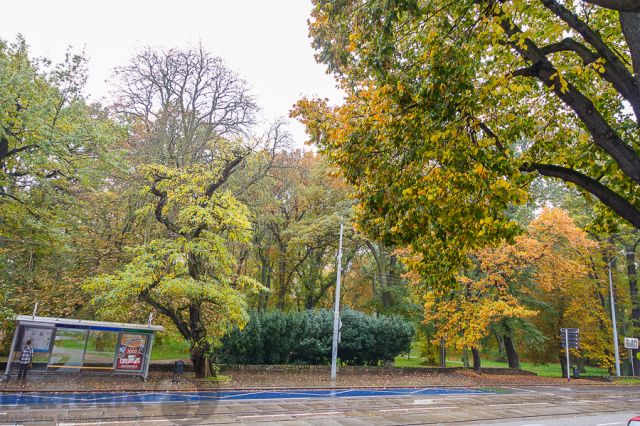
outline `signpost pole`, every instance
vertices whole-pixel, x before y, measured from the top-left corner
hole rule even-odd
[[[570,368],[569,347],[569,333],[567,328],[564,332],[565,336],[565,344],[566,360],[567,378],[569,382],[570,380]]]
[[[333,327],[332,357],[331,364],[331,380],[336,381],[337,367],[338,337],[340,329],[340,320],[339,313],[340,295],[341,273],[342,243],[343,225],[341,222],[340,227],[339,246],[337,258],[337,271],[336,282],[335,297]]]
[[[634,363],[633,350],[637,350],[640,345],[639,344],[639,339],[637,338],[633,338],[625,337],[624,340],[624,347],[629,350],[629,360],[630,358],[632,376],[636,377],[635,376],[635,367]]]

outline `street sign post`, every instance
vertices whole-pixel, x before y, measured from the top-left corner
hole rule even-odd
[[[625,337],[624,340],[624,347],[627,349],[639,349],[640,345],[640,342],[638,338],[633,338]]]
[[[567,378],[570,382],[570,360],[569,349],[579,348],[579,329],[575,328],[560,328],[561,343],[561,347],[565,349],[566,357],[566,364]]]
[[[640,346],[640,342],[638,338],[633,338],[625,337],[624,340],[624,347],[629,350],[630,360],[632,372],[632,376],[635,376],[635,372],[633,356],[633,351],[634,349],[638,350]]]

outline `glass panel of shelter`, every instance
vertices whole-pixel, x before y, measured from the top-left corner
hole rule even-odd
[[[61,372],[79,372],[82,368],[88,336],[88,329],[83,329],[56,327],[55,337],[48,364],[48,371]]]
[[[14,349],[13,364],[18,364],[20,359],[21,349],[25,346],[27,341],[31,339],[31,344],[33,351],[32,365],[34,370],[46,370],[49,359],[55,333],[55,329],[51,327],[27,326],[20,326],[19,335],[17,345]]]
[[[84,361],[84,369],[96,372],[103,371],[113,371],[114,361],[119,333],[107,330],[90,330],[88,338]]]

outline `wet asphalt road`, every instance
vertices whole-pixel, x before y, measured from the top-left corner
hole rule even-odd
[[[58,402],[36,405],[0,405],[0,424],[49,425],[114,425],[137,424],[141,425],[252,424],[323,425],[479,424],[518,425],[523,426],[552,425],[624,426],[629,418],[640,413],[640,386],[578,386],[574,387],[522,386],[496,389],[497,393],[481,393],[417,394],[396,396],[298,397],[287,399],[206,400],[191,402],[142,403],[125,401],[104,403],[99,400],[80,404],[62,405]]]

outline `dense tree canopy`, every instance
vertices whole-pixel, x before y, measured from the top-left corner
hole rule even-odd
[[[118,163],[119,147],[117,143],[124,134],[121,128],[111,120],[99,105],[90,105],[84,99],[82,91],[86,77],[84,56],[68,53],[63,63],[53,64],[46,60],[30,58],[25,40],[18,38],[15,43],[0,42],[0,279],[3,291],[13,297],[5,297],[7,305],[19,312],[27,306],[29,310],[42,294],[50,294],[49,303],[42,304],[42,311],[64,316],[81,306],[82,297],[78,291],[80,281],[84,275],[76,265],[82,254],[73,241],[83,237],[82,228],[88,218],[87,200],[101,188],[105,178]]]
[[[638,13],[612,10],[581,1],[415,1],[316,1],[310,27],[319,60],[327,65],[348,95],[344,105],[330,108],[324,101],[301,100],[296,113],[306,124],[312,137],[337,164],[354,187],[361,203],[360,222],[368,234],[385,236],[388,240],[410,244],[425,255],[425,275],[441,281],[447,275],[451,279],[470,251],[515,235],[516,228],[507,215],[507,207],[526,201],[528,187],[535,173],[568,181],[607,206],[605,217],[621,217],[636,227],[640,226],[638,187],[640,180],[640,158],[638,154],[640,111]]]

